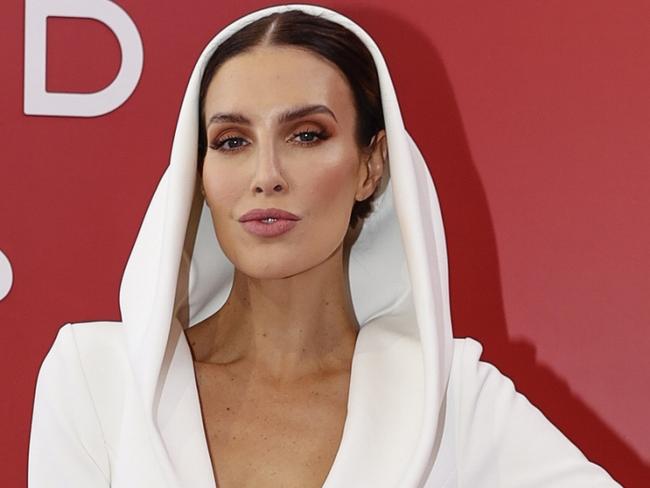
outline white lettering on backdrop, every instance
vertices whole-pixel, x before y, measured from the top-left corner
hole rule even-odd
[[[0,250],[0,300],[7,296],[12,286],[13,280],[13,274],[11,265],[8,259],[4,253]]]
[[[112,111],[125,102],[135,89],[141,75],[143,64],[143,48],[142,41],[136,26],[127,13],[114,3],[108,0],[25,0],[24,97],[24,113],[28,115],[44,115],[89,117],[102,115]],[[113,32],[119,42],[122,58],[120,69],[114,80],[102,90],[92,93],[63,93],[46,91],[46,50],[47,36],[46,29],[48,17],[65,17],[93,19],[102,22]]]

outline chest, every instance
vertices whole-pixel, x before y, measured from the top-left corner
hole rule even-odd
[[[195,362],[195,369],[205,432],[213,468],[219,488],[244,487],[264,488],[269,487],[321,487],[332,465],[339,447],[346,415],[349,376],[344,374],[288,386],[261,384],[249,378],[239,376],[227,368]]]

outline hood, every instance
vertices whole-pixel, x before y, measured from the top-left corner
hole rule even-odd
[[[389,165],[371,214],[367,217],[349,256],[349,277],[353,306],[360,327],[352,363],[347,415],[340,447],[324,486],[329,488],[354,486],[419,487],[434,463],[441,434],[439,424],[451,363],[452,347],[447,258],[443,225],[436,190],[421,153],[405,128],[390,73],[379,47],[359,25],[333,10],[311,5],[293,4],[262,9],[242,17],[219,32],[206,46],[192,72],[180,110],[169,163],[154,193],[126,267],[120,290],[120,304],[130,361],[151,431],[152,448],[160,462],[170,486],[182,486],[183,475],[178,456],[184,456],[171,424],[196,428],[199,414],[191,353],[183,331],[216,312],[223,305],[231,289],[234,268],[222,252],[214,232],[210,213],[199,191],[196,164],[198,133],[199,85],[206,62],[217,46],[244,25],[274,12],[297,9],[337,22],[355,33],[368,46],[378,70],[387,141]],[[193,395],[192,409],[184,410],[182,398],[189,390]],[[203,444],[200,469],[207,469],[207,444]]]

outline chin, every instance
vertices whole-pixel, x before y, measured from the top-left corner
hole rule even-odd
[[[224,239],[222,249],[237,271],[253,279],[283,279],[298,275],[322,264],[333,256],[343,242],[343,234],[335,239],[324,238],[320,239],[308,238],[303,234],[289,240],[263,243],[251,243],[248,238],[244,241],[236,239]]]
[[[289,278],[311,268],[313,266],[302,266],[293,259],[289,258],[282,260],[275,259],[271,261],[268,257],[254,262],[236,262],[235,266],[238,271],[251,278],[268,280]]]
[[[318,266],[326,261],[333,254],[327,249],[313,249],[306,253],[302,253],[294,246],[281,246],[285,249],[276,249],[264,248],[253,250],[249,249],[245,256],[241,254],[234,256],[231,261],[237,270],[250,278],[259,279],[282,279],[291,277],[307,271]]]

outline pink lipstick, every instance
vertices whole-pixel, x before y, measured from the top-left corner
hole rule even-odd
[[[272,208],[266,209],[254,209],[241,216],[239,220],[247,231],[257,236],[266,237],[273,237],[278,236],[287,232],[295,226],[300,218],[294,214],[280,209]]]

